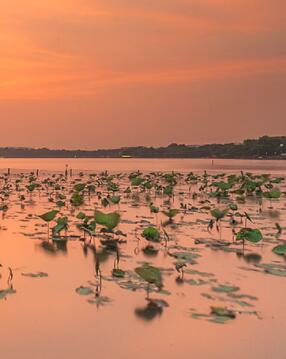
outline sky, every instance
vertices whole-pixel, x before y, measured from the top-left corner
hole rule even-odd
[[[1,0],[0,23],[0,146],[14,146],[93,149],[143,145],[150,146],[167,145],[174,142],[192,144],[239,141],[264,135],[286,135],[286,0],[47,0]]]

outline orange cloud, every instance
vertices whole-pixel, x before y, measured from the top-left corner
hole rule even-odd
[[[93,96],[103,91],[104,89],[116,86],[126,86],[134,84],[146,86],[155,85],[160,86],[173,83],[175,84],[204,81],[209,81],[246,76],[253,76],[272,73],[286,73],[286,58],[279,58],[275,59],[255,59],[244,61],[221,62],[209,65],[195,66],[191,68],[163,70],[157,69],[152,71],[132,72],[115,72],[107,71],[103,69],[95,71],[92,69],[86,70],[71,67],[69,71],[62,72],[60,67],[55,68],[53,63],[50,67],[43,67],[43,64],[38,64],[38,67],[30,67],[31,63],[27,63],[27,67],[24,72],[19,71],[14,71],[14,76],[7,76],[7,79],[1,83],[0,90],[0,99],[40,99],[63,98],[89,96]],[[65,66],[61,68],[67,70]],[[20,62],[21,67],[24,65]]]
[[[105,88],[133,84],[149,85],[201,81],[240,76],[249,76],[267,73],[285,73],[285,58],[280,56],[281,51],[279,43],[272,45],[271,37],[262,33],[280,30],[282,34],[285,26],[281,21],[280,9],[283,4],[280,0],[274,0],[274,6],[269,6],[269,0],[254,0],[250,2],[246,0],[179,0],[175,2],[159,0],[151,5],[125,0],[124,4],[116,5],[115,1],[83,0],[25,0],[12,0],[4,3],[1,10],[0,21],[3,30],[0,34],[0,99],[43,98],[50,98],[76,96],[92,96]],[[263,54],[259,44],[262,39],[270,44]],[[244,48],[252,50],[253,54],[243,54]],[[251,35],[252,42],[248,44],[247,34]],[[255,54],[256,39],[258,44]]]

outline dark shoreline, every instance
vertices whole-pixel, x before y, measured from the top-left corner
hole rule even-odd
[[[201,145],[190,145],[173,143],[165,147],[147,147],[143,146],[115,148],[111,149],[83,150],[78,149],[74,150],[39,148],[13,147],[0,147],[0,158],[93,158],[122,158],[126,159],[130,158],[179,159],[231,159],[280,160],[286,159],[286,136],[272,137],[268,136],[264,136],[257,139],[248,139],[240,143],[211,144]]]

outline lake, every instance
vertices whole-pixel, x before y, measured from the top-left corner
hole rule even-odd
[[[121,172],[122,171],[134,171],[139,169],[142,171],[184,171],[182,172],[209,170],[214,171],[267,171],[274,173],[285,173],[286,169],[286,160],[248,160],[226,159],[137,159],[133,158],[129,159],[118,159],[114,158],[102,159],[101,158],[95,159],[12,159],[0,158],[0,170],[5,170],[10,167],[13,170],[43,170],[64,171],[66,165],[75,170],[86,171],[100,171],[104,170]]]
[[[286,161],[227,160],[147,159],[0,159],[0,168],[3,174],[10,168],[11,176],[2,175],[0,181],[2,204],[0,222],[0,313],[1,321],[0,332],[1,354],[5,359],[27,358],[68,359],[99,357],[103,359],[155,358],[174,359],[216,359],[233,358],[284,359],[286,355],[284,340],[286,310],[284,294],[286,289],[286,268],[285,255],[276,255],[272,248],[285,243],[286,224],[285,187]],[[91,224],[95,209],[105,213],[118,212],[121,220],[114,233],[105,232],[98,220],[94,235],[82,230],[85,217]],[[147,263],[160,271],[163,287],[148,284],[136,271]],[[52,232],[57,223],[53,219],[49,226],[38,216],[55,209],[59,211],[54,219],[68,217],[68,228],[60,233]],[[263,241],[242,243],[235,239],[236,234],[245,227],[260,230],[263,235]],[[161,240],[151,241],[142,234],[149,227],[158,228]],[[221,221],[212,221],[211,209],[229,210]],[[230,183],[230,187],[219,195],[214,195],[218,182]],[[259,185],[268,195],[274,189],[281,193],[278,199],[259,195]],[[74,193],[84,198],[84,203],[70,202]],[[183,174],[166,176],[153,172],[177,171]],[[170,209],[179,209],[172,221],[166,215]],[[73,170],[73,176],[63,177],[66,165]],[[215,314],[211,308],[228,310],[224,315]],[[113,269],[122,269],[124,277],[113,275]],[[241,176],[239,171],[254,172],[249,177]],[[40,169],[38,179],[28,173]],[[130,176],[130,172],[138,170],[145,173]],[[114,177],[98,174],[108,170]],[[116,196],[120,195],[120,203],[112,203]],[[272,177],[254,176],[268,172]],[[173,194],[166,193],[171,182]],[[140,180],[137,185],[131,179],[137,176]],[[158,208],[159,214],[150,210],[152,206]],[[84,189],[76,190],[78,184],[84,184]],[[255,192],[251,189],[254,182],[258,184]],[[204,170],[208,170],[208,177],[204,177]],[[235,203],[238,209],[229,207]],[[188,178],[191,171],[196,174]]]

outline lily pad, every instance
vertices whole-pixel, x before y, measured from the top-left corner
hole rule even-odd
[[[243,228],[237,233],[236,239],[239,240],[246,240],[253,243],[256,243],[262,240],[263,238],[261,231],[259,229]]]
[[[112,276],[118,278],[124,278],[125,274],[125,271],[121,269],[115,268],[112,271]]]
[[[94,218],[96,223],[105,226],[108,230],[112,230],[119,224],[120,220],[120,214],[117,212],[110,213],[106,214],[100,211],[96,210],[94,214]]]
[[[59,212],[58,210],[54,210],[47,212],[41,215],[38,216],[46,222],[50,222],[54,220],[56,216]]]
[[[135,271],[137,274],[147,282],[151,284],[155,284],[158,288],[162,288],[163,287],[161,271],[157,268],[146,264],[141,267],[136,268]]]
[[[76,288],[76,290],[75,290],[77,294],[81,295],[85,295],[86,296],[91,294],[94,293],[93,289],[89,287],[79,286],[81,287]]]
[[[212,289],[214,292],[223,293],[228,293],[237,292],[240,288],[236,286],[226,285],[220,285],[216,287],[212,287]]]
[[[21,273],[22,275],[23,276],[33,278],[41,278],[48,277],[48,274],[44,272],[28,273],[30,272],[24,273],[25,272]]]
[[[229,309],[225,307],[211,307],[211,314],[220,317],[234,319],[236,318],[236,315],[234,311]]]
[[[191,252],[168,252],[169,255],[179,260],[184,260],[184,261],[192,264],[193,262],[194,264],[194,260],[200,257],[200,254]]]
[[[284,245],[278,245],[271,250],[276,254],[281,255],[285,255],[286,251],[286,244],[282,244]]]
[[[150,226],[144,229],[142,235],[146,240],[156,242],[160,242],[160,233],[158,229]]]
[[[0,290],[0,300],[3,299],[4,299],[8,296],[6,295],[11,295],[17,293],[15,292],[17,291],[12,288],[6,288],[8,289],[4,289]]]

